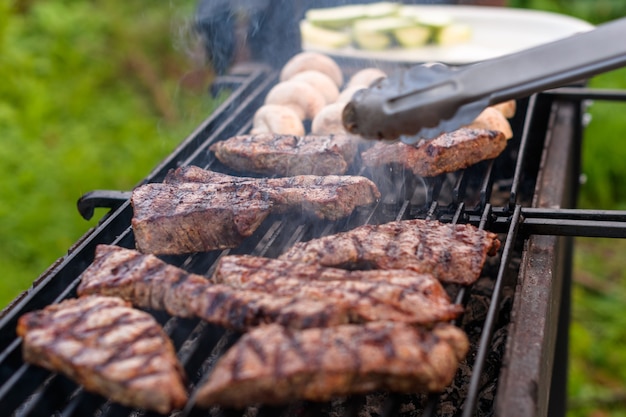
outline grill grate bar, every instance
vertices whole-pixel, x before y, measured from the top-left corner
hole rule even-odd
[[[48,410],[60,409],[83,391],[81,387],[63,375],[55,374],[51,374],[50,378],[48,378],[38,392],[37,392],[26,402],[27,408],[21,411],[23,416],[36,417],[48,417]]]
[[[502,253],[498,274],[495,283],[486,319],[483,328],[473,368],[467,397],[463,409],[462,417],[471,417],[476,407],[480,386],[480,379],[490,345],[500,301],[505,273],[512,255],[514,248],[521,217],[521,206],[517,205],[513,214],[506,240]]]
[[[524,122],[520,144],[519,152],[517,158],[513,179],[511,186],[509,204],[509,208],[513,208],[517,202],[521,179],[523,174],[523,168],[526,157],[526,151],[528,147],[528,143],[530,136],[530,128],[534,118],[536,104],[537,100],[537,95],[533,94],[529,100],[527,114]]]
[[[459,175],[453,188],[452,194],[453,198],[453,201],[456,205],[460,203],[464,197],[465,193],[465,188],[464,188],[466,176],[466,172],[464,169]]]
[[[22,364],[5,383],[0,389],[0,409],[5,410],[9,410],[20,409],[24,407],[30,394],[21,387],[20,381],[26,380],[39,385],[44,382],[49,377],[50,372],[44,369],[26,364]]]
[[[492,189],[492,185],[494,181],[492,173],[493,173],[493,169],[495,160],[491,160],[488,162],[486,175],[485,175],[481,185],[479,194],[480,198],[480,207],[481,209],[486,207],[489,201],[491,194]]]
[[[60,416],[63,417],[70,417],[74,416],[79,417],[86,415],[86,410],[102,403],[103,401],[102,397],[85,391],[79,388],[66,407],[61,411]]]

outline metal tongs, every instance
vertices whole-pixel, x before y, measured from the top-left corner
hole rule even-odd
[[[449,67],[443,64],[427,64],[415,66],[375,82],[370,88],[358,91],[344,109],[343,122],[348,131],[372,139],[394,140],[399,138],[406,143],[414,143],[421,139],[431,139],[444,132],[452,131],[470,123],[488,106],[512,99],[524,97],[533,93],[579,81],[596,74],[626,65],[626,17],[599,26],[595,29],[552,42],[500,57],[461,67]]]

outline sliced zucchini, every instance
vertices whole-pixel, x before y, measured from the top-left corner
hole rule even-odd
[[[318,26],[333,29],[340,29],[351,25],[355,20],[367,17],[366,6],[362,5],[347,5],[338,7],[326,8],[310,9],[306,12],[305,17],[306,20]]]
[[[467,42],[471,39],[472,35],[472,29],[469,25],[461,23],[453,23],[441,28],[435,33],[434,40],[436,44],[443,45],[450,45]]]
[[[395,29],[393,32],[394,37],[399,45],[406,48],[413,48],[422,46],[428,43],[431,38],[432,31],[429,27],[421,26],[417,25],[417,26]]]
[[[385,17],[383,18],[373,18],[356,20],[353,25],[353,30],[361,32],[370,32],[389,33],[397,29],[412,27],[416,24],[409,19],[398,17]]]
[[[392,42],[392,38],[389,33],[377,32],[363,32],[355,31],[353,34],[354,41],[359,48],[367,50],[383,50],[391,46]]]
[[[352,36],[348,33],[319,27],[308,21],[302,20],[300,23],[300,28],[302,40],[306,43],[323,47],[332,48],[341,48],[347,46],[352,42]]]
[[[372,18],[378,18],[390,16],[397,14],[401,7],[401,5],[396,3],[388,2],[378,2],[380,3],[375,3],[365,6],[365,17]]]
[[[357,20],[353,25],[353,35],[356,45],[363,49],[374,50],[381,50],[387,48],[392,44],[394,39],[393,32],[399,29],[410,28],[416,25],[409,19],[397,17],[385,17],[383,18],[374,18]]]

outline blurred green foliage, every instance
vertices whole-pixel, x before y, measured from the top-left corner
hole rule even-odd
[[[514,7],[534,9],[566,14],[581,18],[592,23],[596,24],[615,19],[619,17],[626,16],[626,3],[622,0],[508,0],[507,3],[510,7]]]
[[[626,102],[595,101],[589,108],[591,121],[585,133],[585,139],[583,145],[583,171],[586,181],[581,187],[579,206],[583,208],[626,209],[626,188],[624,184],[626,180],[626,143],[623,138],[626,133]],[[626,67],[598,76],[591,80],[590,86],[595,88],[626,89]]]
[[[0,2],[0,185],[0,307],[21,292],[97,221],[86,222],[77,214],[76,201],[83,193],[96,189],[130,189],[144,177],[211,112],[215,103],[205,91],[212,76],[198,56],[196,43],[187,26],[196,2],[161,2],[148,5],[144,2],[131,0],[124,2],[94,1]]]
[[[570,330],[570,341],[571,351],[569,385],[569,400],[570,416],[601,416],[626,417],[626,352],[622,349],[626,336],[626,316],[622,312],[626,299],[626,270],[624,266],[623,255],[626,251],[626,240],[579,238],[576,241],[575,272],[575,284],[573,290],[573,315]]]

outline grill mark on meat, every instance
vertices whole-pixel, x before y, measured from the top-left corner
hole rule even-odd
[[[80,275],[81,282],[77,290],[79,295],[96,294],[105,294],[119,296],[142,308],[165,309],[170,315],[185,317],[198,317],[208,322],[238,330],[244,330],[264,323],[277,322],[289,327],[328,326],[346,323],[349,317],[348,305],[324,300],[310,300],[300,296],[284,297],[244,290],[237,290],[229,286],[218,284],[213,284],[203,276],[192,274],[165,263],[152,255],[145,255],[133,250],[107,245],[97,245],[95,261]],[[132,273],[125,273],[119,276],[111,274],[113,270],[126,271],[117,267],[127,262],[132,263]],[[135,289],[143,287],[149,288],[150,297],[139,297]],[[178,282],[178,286],[172,287],[173,282]],[[149,271],[149,280],[145,275]]]
[[[95,367],[98,369],[103,369],[112,364],[121,360],[127,359],[134,356],[135,354],[132,349],[132,346],[127,346],[117,350],[106,360],[100,365]],[[99,329],[95,329],[94,332],[103,333],[108,333],[125,324],[133,324],[134,322],[128,320],[123,317],[121,317],[109,326],[103,326]],[[137,340],[145,339],[145,338],[158,336],[160,332],[159,332],[154,328],[150,327],[137,334]],[[145,362],[150,362],[151,360],[160,356],[159,352],[152,352],[154,353],[142,356],[146,357]],[[103,336],[99,334],[98,339],[100,340]],[[127,383],[123,383],[124,385],[128,385]]]
[[[354,268],[358,268],[358,263],[360,259],[363,259],[363,253],[362,246],[360,240],[357,235],[352,237],[353,244],[357,251],[357,256],[355,260],[350,263],[354,264]],[[362,269],[371,269],[368,265],[364,264]]]
[[[211,278],[213,282],[220,283],[229,282],[229,285],[239,286],[253,279],[274,280],[278,278],[286,277],[306,281],[347,281],[370,282],[385,282],[418,292],[446,297],[445,291],[440,283],[431,274],[421,274],[407,269],[393,270],[370,270],[366,271],[341,269],[321,266],[317,264],[306,264],[280,259],[275,259],[249,255],[230,255],[220,258]]]
[[[344,340],[337,338],[333,338],[333,342],[335,346],[339,346],[343,350],[347,352],[347,356],[354,361],[354,368],[360,373],[362,366],[362,362],[356,346],[351,345]]]
[[[254,339],[248,339],[245,343],[241,345],[237,351],[236,359],[233,363],[232,368],[232,372],[236,377],[240,377],[241,369],[245,363],[247,353],[251,352],[252,354],[257,356],[259,361],[264,362],[267,360],[265,353],[259,341]]]
[[[172,279],[171,284],[171,289],[174,290],[179,287],[186,282],[189,275],[182,270],[181,270],[179,271],[178,272],[178,276]],[[150,275],[157,275],[154,273],[150,274],[149,272],[147,275],[146,273],[146,280],[150,280]],[[164,265],[160,265],[160,269],[161,269],[165,266]]]
[[[362,271],[349,272],[336,269],[310,266],[287,261],[252,256],[232,255],[221,258],[212,277],[214,282],[231,286],[237,289],[255,291],[287,297],[300,296],[313,300],[326,300],[348,306],[353,321],[362,322],[384,320],[391,320],[422,324],[430,324],[434,322],[453,319],[463,311],[461,306],[452,304],[441,284],[432,276],[422,275],[406,271],[394,271],[400,276],[396,277],[381,271],[371,271],[367,274]]]
[[[204,296],[207,301],[207,307],[202,313],[202,317],[210,317],[215,315],[217,311],[227,311],[232,312],[236,310],[234,308],[230,309],[228,305],[224,305],[229,301],[228,294],[221,292],[212,293],[204,291]]]
[[[373,182],[363,176],[345,176],[333,175],[323,176],[305,175],[283,178],[263,178],[237,177],[206,170],[193,166],[185,166],[169,171],[164,181],[168,184],[176,184],[194,182],[224,186],[230,186],[237,183],[249,184],[260,189],[267,194],[273,205],[273,211],[284,212],[298,208],[313,213],[319,217],[327,217],[334,220],[345,216],[352,212],[355,207],[371,204],[380,198],[380,193]]]
[[[495,255],[500,245],[497,235],[466,224],[444,224],[437,221],[415,219],[387,223],[375,226],[369,225],[361,226],[349,231],[298,243],[281,255],[278,259],[331,267],[348,267],[370,265],[375,269],[408,269],[422,273],[430,273],[443,282],[455,283],[467,285],[478,279],[487,256]]]
[[[379,340],[378,343],[383,347],[383,351],[387,359],[391,359],[391,358],[395,357],[396,353],[395,347],[394,346],[389,335],[390,334],[383,334]]]
[[[339,396],[365,393],[378,390],[387,390],[397,392],[435,392],[443,390],[452,380],[459,362],[467,354],[468,340],[464,333],[452,325],[440,324],[430,330],[398,323],[379,322],[362,325],[344,325],[321,329],[288,330],[276,325],[263,326],[243,335],[218,361],[205,384],[198,389],[196,398],[198,406],[207,407],[218,405],[239,408],[254,404],[280,405],[299,399],[315,401],[327,401]],[[248,347],[251,339],[258,340],[264,352],[265,361],[258,361],[258,355]],[[233,362],[238,362],[239,369],[246,367],[245,375],[232,373]]]
[[[187,398],[182,367],[176,357],[174,348],[167,336],[151,315],[138,310],[132,309],[128,303],[118,298],[97,296],[88,296],[77,299],[70,299],[24,315],[18,321],[17,334],[23,338],[23,354],[26,361],[53,371],[60,372],[84,386],[87,391],[95,392],[127,406],[144,408],[164,414],[175,408],[183,408]]]
[[[322,218],[335,220],[348,216],[358,207],[370,205],[380,198],[380,193],[373,182],[362,176],[330,176],[326,177],[302,176],[291,178],[264,179],[235,177],[203,170],[197,167],[185,167],[169,172],[164,183],[145,184],[136,188],[133,192],[131,200],[134,212],[132,222],[137,248],[144,253],[165,254],[176,254],[198,252],[236,247],[246,238],[252,235],[270,213],[282,213],[296,210]]]
[[[241,135],[232,137],[214,144],[209,148],[215,155],[219,161],[235,170],[240,171],[282,176],[307,175],[329,175],[346,173],[348,166],[352,163],[358,149],[357,142],[349,135],[306,136],[283,135],[268,133],[252,135]]]
[[[228,248],[236,246],[253,233],[272,210],[272,202],[264,198],[263,194],[249,184],[237,191],[230,190],[218,185],[193,183],[167,184],[152,183],[136,187],[131,197],[134,213],[132,224],[137,246],[143,252],[169,254],[186,253]]]
[[[503,133],[495,130],[462,128],[455,131],[444,134],[432,140],[419,142],[414,145],[408,145],[400,142],[391,144],[383,143],[378,143],[362,153],[363,165],[370,167],[378,167],[390,164],[397,164],[419,176],[426,177],[433,177],[443,173],[452,172],[469,167],[481,161],[495,158],[506,148],[507,139]]]

